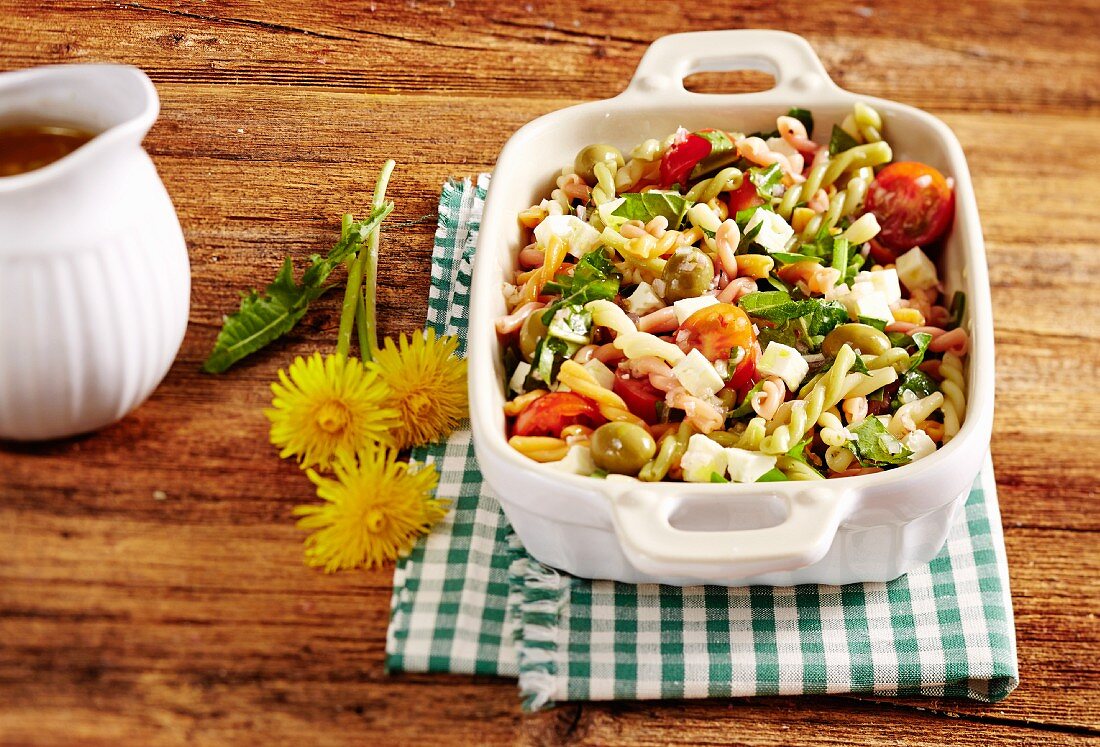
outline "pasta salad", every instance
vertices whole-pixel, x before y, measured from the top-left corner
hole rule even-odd
[[[568,472],[599,477],[626,475],[647,481],[752,482],[846,477],[900,467],[931,454],[957,434],[965,409],[964,363],[970,341],[961,324],[965,297],[945,298],[935,263],[953,216],[953,181],[923,162],[895,162],[879,113],[859,103],[826,139],[815,140],[812,113],[796,108],[777,118],[774,131],[745,134],[709,128],[641,142],[626,155],[610,144],[589,145],[563,171],[550,195],[518,216],[525,238],[513,280],[504,286],[508,313],[496,321],[504,358],[509,444],[525,456]]]

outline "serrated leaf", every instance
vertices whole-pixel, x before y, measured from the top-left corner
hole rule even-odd
[[[243,297],[238,311],[226,317],[210,354],[202,366],[207,373],[221,373],[243,358],[259,350],[290,331],[304,315],[310,303],[329,289],[323,284],[335,268],[351,255],[358,251],[364,240],[394,208],[391,202],[376,210],[367,221],[353,223],[325,258],[311,255],[311,263],[303,275],[301,285],[294,281],[292,260],[287,258],[272,283],[266,287],[263,295],[253,291]]]

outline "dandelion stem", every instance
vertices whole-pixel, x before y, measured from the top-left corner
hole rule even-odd
[[[361,360],[370,361],[377,346],[376,295],[379,237],[380,225],[372,231],[348,271],[348,282],[345,292],[339,327],[337,353],[347,356],[350,349],[351,331],[358,315],[358,333]],[[377,181],[372,202],[372,211],[379,209],[384,202],[387,185],[395,163],[391,158],[384,163]]]

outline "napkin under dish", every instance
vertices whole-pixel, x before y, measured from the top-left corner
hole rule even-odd
[[[991,463],[982,469],[939,557],[893,582],[839,586],[745,587],[635,585],[575,578],[539,564],[525,552],[479,472],[468,426],[444,441],[415,451],[415,459],[434,461],[440,472],[439,495],[455,503],[445,519],[396,566],[387,646],[388,671],[476,673],[518,678],[524,706],[532,710],[568,700],[684,698],[814,693],[956,696],[991,702],[1005,698],[1018,684],[1016,646],[1004,546]],[[428,326],[464,340],[467,324],[471,266],[489,174],[475,180],[452,180],[443,186],[432,260]]]

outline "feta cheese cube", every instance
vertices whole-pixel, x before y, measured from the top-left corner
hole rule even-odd
[[[596,469],[589,446],[581,444],[572,445],[564,458],[558,461],[548,463],[549,467],[565,472],[582,475],[591,475]]]
[[[509,382],[509,390],[522,395],[525,391],[523,386],[525,381],[531,370],[531,365],[525,361],[521,361],[517,366]]]
[[[652,286],[648,283],[643,281],[637,287],[633,293],[624,300],[624,307],[631,313],[641,316],[664,307],[665,303],[655,292]]]
[[[796,349],[773,340],[768,345],[757,366],[758,370],[762,373],[779,377],[784,381],[790,391],[797,390],[799,385],[808,372],[809,365]]]
[[[697,349],[693,349],[690,353],[672,367],[673,374],[677,379],[692,396],[703,398],[714,394],[723,388],[724,382],[709,360]]]
[[[542,246],[546,245],[551,237],[556,235],[567,245],[569,254],[579,258],[593,249],[600,243],[600,233],[594,227],[573,215],[549,215],[533,230],[537,243]]]
[[[884,294],[888,303],[893,304],[901,299],[901,294],[897,270],[893,268],[878,270],[869,273],[871,281],[875,289]]]
[[[684,481],[706,483],[711,481],[712,474],[724,475],[726,467],[726,450],[713,440],[702,434],[695,434],[690,437],[687,448],[681,459],[681,467]]]
[[[601,387],[608,389],[612,389],[614,382],[614,373],[601,361],[594,357],[581,366],[585,369],[594,377]]]
[[[936,452],[937,447],[933,439],[922,429],[917,429],[906,436],[902,441],[903,445],[913,452],[912,457],[912,462]]]
[[[590,335],[589,331],[592,321],[590,313],[577,311],[572,308],[566,307],[557,310],[554,314],[549,325],[547,334],[565,341],[583,345],[590,341]]]
[[[725,449],[728,474],[731,481],[742,483],[756,482],[762,476],[776,466],[777,457],[766,455],[761,453],[738,448],[729,447]]]
[[[761,226],[753,241],[761,246],[767,251],[771,253],[784,251],[788,242],[794,235],[793,229],[781,216],[769,210],[758,209],[749,220],[745,229],[746,233],[750,231],[757,225]]]
[[[715,304],[719,303],[715,296],[708,295],[698,296],[699,297],[688,298],[677,301],[673,304],[678,324],[683,324],[686,319],[699,310]]]
[[[846,283],[842,283],[827,289],[824,295],[825,300],[838,300],[852,292]]]
[[[895,262],[896,271],[898,277],[910,291],[930,288],[938,283],[938,275],[935,265],[919,247],[914,247],[905,253],[899,256]]]
[[[885,294],[880,291],[873,290],[858,294],[854,292],[848,296],[840,299],[847,308],[852,319],[857,321],[861,317],[874,319],[883,321],[888,324],[894,322],[894,318]]]

